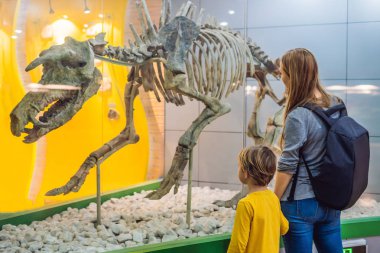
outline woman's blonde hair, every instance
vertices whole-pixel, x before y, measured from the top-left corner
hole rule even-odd
[[[295,108],[299,106],[304,105],[307,103],[314,103],[323,107],[330,107],[330,96],[321,85],[318,74],[318,66],[315,57],[309,50],[302,48],[297,48],[288,51],[281,57],[281,69],[285,72],[289,79],[289,84],[287,88],[287,101],[285,109],[284,120],[286,120],[287,115]],[[314,94],[315,88],[321,93],[321,98],[317,99]]]
[[[253,146],[245,148],[240,152],[239,157],[239,162],[242,170],[247,171],[250,177],[254,180],[255,184],[261,186],[265,186],[269,184],[273,177],[276,170],[276,165],[277,161],[276,156],[270,148],[266,146],[261,145],[259,146]]]

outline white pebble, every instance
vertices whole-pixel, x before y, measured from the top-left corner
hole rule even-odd
[[[165,242],[174,240],[178,239],[178,236],[173,234],[169,235],[165,234],[162,239],[162,242]]]
[[[131,234],[127,233],[126,234],[122,234],[118,236],[117,237],[116,239],[121,243],[126,241],[128,240],[132,240],[132,238],[133,238]]]
[[[69,208],[60,214],[56,214],[42,221],[35,221],[28,225],[4,225],[0,233],[0,251],[24,253],[28,253],[33,251],[66,253],[70,252],[102,252],[125,247],[133,247],[145,244],[156,243],[186,238],[190,238],[218,233],[229,233],[232,229],[236,210],[217,206],[211,203],[217,200],[227,200],[233,197],[237,192],[228,190],[212,189],[208,187],[192,187],[192,203],[191,226],[189,230],[185,220],[187,196],[187,186],[180,186],[177,195],[173,195],[173,190],[161,199],[152,201],[146,198],[146,192],[107,201],[102,206],[102,225],[95,227],[96,215],[96,204],[92,203],[85,209]],[[372,199],[362,198],[351,208],[342,212],[342,219],[373,216],[380,216],[380,203]]]

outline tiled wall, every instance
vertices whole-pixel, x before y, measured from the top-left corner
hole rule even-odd
[[[229,26],[246,34],[265,50],[273,60],[291,48],[302,47],[310,49],[315,55],[319,64],[320,78],[330,91],[344,99],[350,114],[369,130],[371,138],[371,146],[370,179],[367,192],[380,195],[380,172],[379,168],[380,158],[380,69],[380,1],[368,0],[310,0],[306,1],[296,0],[283,1],[279,0],[194,0],[195,5],[205,8],[206,12],[217,17],[220,22],[228,22]],[[241,187],[236,176],[237,162],[237,154],[244,145],[249,145],[253,142],[243,133],[253,105],[253,94],[249,94],[244,98],[244,90],[239,90],[225,100],[232,105],[232,111],[213,122],[203,131],[194,152],[194,176],[195,184],[237,189]],[[189,101],[183,108],[166,104],[165,139],[165,169],[168,170],[179,138],[204,107],[196,101]],[[279,108],[271,101],[264,101],[261,119],[264,127],[266,119]],[[271,78],[272,85],[279,97],[284,89],[282,83]],[[179,7],[183,0],[173,0],[174,9]],[[255,80],[247,80],[247,87],[256,86]]]

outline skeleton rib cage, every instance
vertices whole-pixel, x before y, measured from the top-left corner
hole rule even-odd
[[[203,8],[200,12],[196,22],[194,16],[196,7],[190,1],[182,5],[175,17],[182,16],[194,21],[200,28],[199,34],[192,42],[188,50],[184,61],[185,67],[184,72],[187,78],[186,83],[193,91],[219,100],[240,88],[244,84],[248,68],[250,74],[254,74],[254,69],[258,67],[270,73],[275,70],[274,64],[260,48],[250,40],[246,41],[239,33],[219,26],[214,18],[208,17],[204,25],[200,25],[203,19]],[[134,27],[130,25],[136,41],[133,43],[129,41],[130,49],[110,46],[106,48],[104,54],[110,58],[125,62],[133,61],[141,63],[132,67],[128,80],[142,83],[145,91],[153,91],[158,101],[164,100],[168,103],[173,103],[177,105],[184,105],[183,95],[165,86],[168,69],[162,60],[162,52],[158,53],[157,32],[156,26],[152,24],[147,9],[145,1],[141,4],[137,3],[143,35],[138,35]],[[163,0],[160,22],[160,28],[169,22],[170,10],[170,0]],[[142,16],[144,11],[145,21]],[[144,26],[147,21],[147,27]]]
[[[137,95],[141,86],[147,91],[153,91],[158,101],[164,100],[177,105],[185,105],[183,96],[203,102],[205,107],[179,140],[170,169],[158,189],[147,196],[152,199],[158,199],[168,193],[173,185],[176,192],[183,176],[183,172],[189,159],[190,154],[195,145],[203,129],[210,123],[231,110],[231,105],[220,100],[244,85],[246,77],[253,77],[257,79],[260,87],[257,91],[258,98],[255,102],[252,124],[247,125],[253,132],[252,136],[257,139],[264,139],[258,131],[257,116],[257,110],[266,93],[277,100],[265,76],[268,72],[276,76],[277,67],[257,45],[249,40],[245,40],[240,34],[219,26],[214,18],[207,18],[202,25],[203,11],[195,18],[195,6],[190,2],[184,3],[174,18],[170,18],[170,0],[163,0],[158,30],[151,20],[145,0],[136,3],[142,33],[138,34],[134,26],[130,25],[135,41],[129,41],[129,48],[105,46],[104,33],[98,34],[95,38],[88,41],[96,58],[116,64],[131,66],[128,76],[128,82],[125,87],[126,125],[120,134],[89,155],[74,176],[64,186],[51,190],[46,194],[50,196],[79,190],[92,167],[101,163],[114,153],[125,146],[136,143],[140,140],[135,130],[133,116],[133,102]],[[37,59],[26,68],[31,69],[40,65],[41,59]]]

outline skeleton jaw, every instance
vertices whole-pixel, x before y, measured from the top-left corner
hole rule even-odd
[[[66,115],[71,108],[71,104],[77,99],[79,92],[76,90],[49,90],[46,92],[28,92],[21,101],[10,114],[11,120],[11,130],[13,135],[19,136],[23,133],[27,134],[24,139],[24,142],[29,143],[34,142],[44,135],[57,127],[57,122],[62,123],[67,122],[67,119],[62,119],[62,115]],[[27,126],[31,123],[32,127]]]

